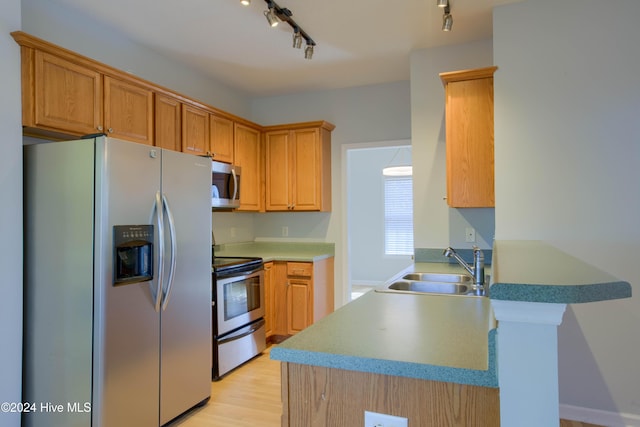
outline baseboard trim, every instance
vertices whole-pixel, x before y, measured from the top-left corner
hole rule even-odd
[[[559,405],[560,418],[570,420],[583,422],[610,427],[640,427],[640,414],[633,414],[612,412],[563,404]]]

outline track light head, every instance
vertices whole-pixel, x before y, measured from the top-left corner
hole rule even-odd
[[[251,4],[251,0],[240,0],[241,5],[245,6],[249,6]]]
[[[303,38],[298,28],[294,28],[293,39],[293,45],[292,43],[293,48],[300,49],[302,44],[302,40]]]
[[[444,8],[448,6],[449,5],[448,0],[437,0],[437,6],[441,8]]]
[[[304,55],[305,59],[311,60],[313,56],[314,50],[314,46],[310,44],[307,44]]]
[[[453,23],[453,19],[451,14],[446,12],[443,16],[442,32],[443,31],[447,32],[451,31]]]
[[[451,31],[453,23],[453,18],[450,12],[450,7],[447,3],[447,5],[444,9],[443,19],[442,24],[442,31],[448,32]]]
[[[264,11],[265,18],[266,18],[268,22],[271,27],[275,27],[277,26],[279,21],[276,15],[272,6],[270,6],[268,10]]]

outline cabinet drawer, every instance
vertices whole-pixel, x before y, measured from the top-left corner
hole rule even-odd
[[[304,262],[287,262],[287,276],[298,276],[311,277],[313,269],[313,264]]]

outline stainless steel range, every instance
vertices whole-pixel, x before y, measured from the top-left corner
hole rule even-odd
[[[230,371],[264,351],[266,344],[264,313],[265,301],[263,261],[261,258],[247,258],[213,257],[213,264],[212,320],[213,328],[213,357],[212,378],[216,381]]]

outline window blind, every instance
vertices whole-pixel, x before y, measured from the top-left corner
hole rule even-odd
[[[414,250],[413,239],[413,207],[412,176],[390,177],[384,176],[384,183],[385,235],[385,254],[392,255],[413,255]]]

